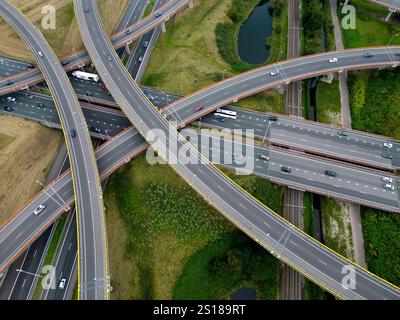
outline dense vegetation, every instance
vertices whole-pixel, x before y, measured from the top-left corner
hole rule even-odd
[[[331,20],[329,1],[313,0],[304,0],[302,3],[302,19],[303,35],[304,39],[303,44],[303,50],[304,54],[318,53],[327,50],[332,50],[334,46],[333,26]]]
[[[240,232],[237,231],[225,237],[225,239],[211,243],[193,255],[185,266],[181,275],[176,284],[173,296],[174,299],[227,299],[230,294],[236,289],[240,287],[255,287],[257,291],[257,295],[258,299],[278,299],[278,294],[279,272],[277,263],[275,258],[264,250],[260,248],[258,244]]]
[[[202,268],[218,257],[231,256],[230,250],[234,250],[234,256],[243,268],[238,273],[235,281],[228,281],[224,291],[201,291],[204,282],[213,283],[215,279],[200,271],[203,277],[193,278],[191,285],[200,289],[196,294],[203,298],[218,298],[223,294],[225,299],[237,286],[249,284],[260,290],[259,298],[273,296],[278,289],[273,279],[278,278],[277,261],[262,248],[251,241],[234,228],[230,222],[212,208],[166,165],[150,166],[143,156],[136,159],[134,163],[114,174],[107,189],[106,197],[108,217],[112,217],[112,223],[116,223],[115,211],[121,218],[126,226],[127,232],[119,225],[108,233],[113,247],[117,242],[119,247],[110,248],[114,297],[129,299],[170,299],[173,295],[178,294],[174,287],[178,279],[184,279],[186,271],[182,271],[186,264],[196,260],[198,255],[203,263]],[[237,183],[278,212],[282,209],[283,188],[264,179],[251,176],[235,176],[232,171],[226,171]],[[260,263],[267,263],[263,274],[256,266]],[[116,252],[122,247],[119,257],[115,257]],[[268,282],[268,288],[263,285]]]
[[[365,72],[350,76],[349,79],[350,104],[351,108],[352,124],[354,129],[363,130],[370,132],[390,136],[400,140],[400,71],[374,71],[372,72]]]
[[[389,213],[369,208],[362,207],[362,224],[366,254],[366,261],[370,271],[382,277],[395,285],[400,286],[400,216],[397,214]]]

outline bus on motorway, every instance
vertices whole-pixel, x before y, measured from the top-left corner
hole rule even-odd
[[[217,112],[213,114],[217,117],[231,118],[236,120],[237,119],[237,115],[232,115],[223,113],[219,113]]]
[[[216,112],[220,114],[224,114],[234,116],[236,117],[237,116],[237,112],[236,111],[232,111],[223,109],[217,109]]]

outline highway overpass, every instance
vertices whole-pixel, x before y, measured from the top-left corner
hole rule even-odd
[[[78,218],[78,225],[82,228],[79,234],[80,252],[84,255],[81,264],[82,280],[91,286],[85,286],[85,294],[81,297],[92,299],[107,299],[109,295],[107,282],[108,278],[107,255],[107,243],[102,196],[100,181],[91,141],[84,117],[74,91],[58,59],[42,35],[30,21],[17,9],[6,0],[0,3],[0,12],[3,18],[11,25],[28,47],[35,58],[53,96],[61,120],[70,160],[76,207]],[[35,207],[30,209],[30,217],[41,219],[41,215],[34,215]],[[52,210],[47,206],[43,211]],[[89,225],[92,227],[86,230],[85,225]],[[52,196],[58,198],[57,193]]]
[[[397,178],[385,172],[362,168],[328,160],[324,158],[310,157],[303,153],[296,153],[290,151],[265,148],[265,151],[261,152],[256,150],[255,154],[261,153],[267,155],[271,152],[275,155],[280,154],[261,168],[257,168],[258,156],[254,159],[248,159],[256,164],[254,174],[264,177],[279,183],[303,190],[325,195],[389,211],[400,212],[398,190],[390,191],[383,188],[382,176],[392,177],[396,184]],[[93,137],[109,139],[131,126],[130,122],[121,111],[82,103],[82,108]],[[28,94],[35,99],[27,98],[25,93],[14,94],[16,101],[12,112],[5,112],[9,114],[19,115],[45,124],[45,125],[60,128],[59,119],[53,111],[51,99],[46,96],[34,94]],[[228,119],[224,122],[218,122],[212,114],[202,118],[202,125],[211,127],[220,130],[243,129],[254,128],[253,120],[256,124],[261,123],[265,126],[263,118],[268,118],[268,114],[260,114],[256,112],[235,108],[228,108],[237,112],[240,119],[244,115],[251,119],[247,122],[241,122],[239,127],[234,126],[239,120]],[[275,124],[278,129],[271,127],[267,137],[272,134],[277,135],[293,135],[301,139],[310,138],[314,139],[314,130],[310,130],[313,134],[301,136],[303,132],[308,133],[308,125],[315,125],[311,122],[294,120],[289,117],[281,116]],[[287,165],[298,168],[291,175],[280,174],[281,179],[274,179],[273,175],[268,175],[269,165],[274,166]],[[334,170],[339,176],[334,179],[324,174],[325,170]],[[5,99],[0,99],[0,107],[10,104]],[[329,126],[320,125],[322,130],[332,130]],[[262,132],[257,137],[261,140],[266,133]],[[292,132],[292,121],[297,131]],[[42,104],[46,107],[37,107],[38,103]],[[100,134],[92,129],[100,129]],[[360,140],[362,136],[357,136],[356,140]],[[131,146],[132,152],[137,146]],[[315,143],[330,143],[323,141]],[[273,133],[276,129],[280,133]],[[115,145],[118,137],[113,141]],[[346,143],[342,148],[346,150]],[[326,136],[321,133],[322,138]],[[214,159],[209,159],[215,163]]]

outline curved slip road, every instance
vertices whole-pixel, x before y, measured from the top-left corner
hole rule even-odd
[[[112,42],[115,48],[119,48],[133,41],[148,31],[159,25],[168,19],[174,14],[186,6],[191,0],[171,0],[144,19],[129,26],[112,36]],[[22,90],[41,82],[44,80],[43,76],[37,68],[34,68],[27,71],[20,72],[0,80],[0,95]],[[70,71],[83,66],[90,62],[90,58],[86,50],[81,50],[61,59],[65,71]],[[10,85],[6,84],[8,80],[12,80],[14,82]],[[161,17],[156,17],[156,13],[161,13]]]
[[[161,158],[166,159],[169,165],[212,205],[242,230],[280,259],[340,298],[351,299],[400,299],[400,290],[341,257],[301,231],[264,206],[231,181],[189,144],[151,103],[129,75],[116,54],[102,26],[95,1],[74,1],[75,12],[84,42],[93,62],[117,103],[142,135],[146,138],[158,152]],[[347,285],[343,276],[350,267],[354,276]],[[178,155],[171,151],[179,149],[180,154],[185,154],[187,162],[178,161]]]
[[[0,5],[0,12],[4,19],[11,25],[28,47],[35,58],[52,93],[59,115],[64,132],[72,170],[72,174],[79,224],[84,231],[79,234],[81,247],[80,251],[84,257],[81,267],[84,269],[85,282],[93,283],[94,279],[107,279],[107,245],[105,231],[104,211],[99,176],[90,137],[84,117],[74,91],[64,71],[57,58],[41,34],[23,14],[8,2],[2,1]],[[89,287],[84,297],[91,299],[108,299],[108,288],[104,284],[99,286]],[[43,213],[37,216],[33,215],[34,207],[30,207],[30,215],[26,216],[20,223],[28,223],[27,219],[45,219]],[[53,210],[53,204],[49,203],[44,212]],[[52,197],[58,202],[59,194],[55,193]],[[75,137],[72,137],[71,130],[75,131]]]

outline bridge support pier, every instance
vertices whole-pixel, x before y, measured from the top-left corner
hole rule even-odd
[[[125,49],[128,55],[131,55],[131,50],[128,42],[125,46]]]
[[[396,13],[396,9],[392,8],[391,9],[390,7],[389,12],[385,19],[385,22],[388,22],[390,18],[393,13]]]
[[[164,20],[161,24],[161,30],[164,34],[166,31],[166,24]]]
[[[189,9],[192,9],[193,7],[193,0],[190,0],[188,4]]]

